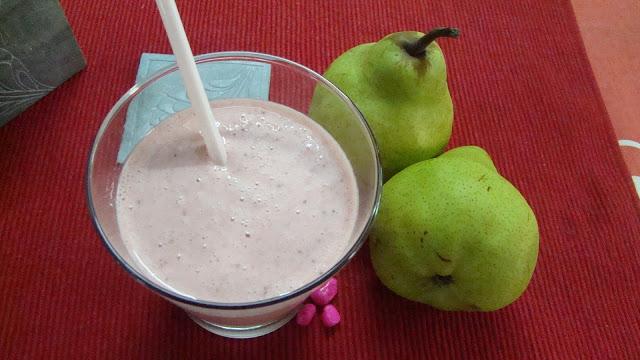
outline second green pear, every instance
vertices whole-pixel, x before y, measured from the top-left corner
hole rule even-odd
[[[441,153],[448,143],[452,131],[453,107],[448,87],[445,60],[442,52],[435,39],[442,36],[457,37],[458,31],[452,28],[437,28],[426,34],[418,32],[401,32],[390,34],[377,42],[359,45],[339,56],[330,66],[324,76],[344,92],[355,104],[365,117],[377,139],[385,180],[411,164],[434,157]],[[326,91],[317,89],[309,111],[311,117],[324,124],[339,121],[343,107],[336,104],[337,98],[327,95]]]
[[[506,179],[499,174],[490,157],[483,149],[472,145],[450,150],[440,156],[410,166],[385,183],[378,216],[370,237],[370,248],[372,263],[379,278],[386,286],[400,296],[445,310],[458,311],[492,311],[505,307],[518,299],[528,286],[536,265],[539,245],[539,232],[535,214],[521,193]]]

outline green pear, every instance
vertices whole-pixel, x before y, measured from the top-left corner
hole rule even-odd
[[[488,154],[482,148],[469,146],[451,150],[436,158],[417,163],[398,173],[385,184],[378,216],[370,238],[371,259],[377,275],[385,285],[400,296],[444,310],[490,311],[502,308],[515,301],[527,288],[536,264],[539,244],[539,233],[535,215],[525,199],[515,187],[498,173]]]
[[[426,34],[418,32],[400,32],[391,34],[374,43],[361,44],[345,52],[330,65],[324,76],[346,94],[363,114],[372,129],[379,147],[383,173],[386,179],[409,165],[439,155],[447,145],[452,131],[453,107],[448,87],[445,60],[441,49],[434,40],[439,37],[458,37],[458,30],[451,28],[437,28]],[[316,91],[310,107],[309,115],[329,129],[339,128],[339,124],[332,123],[344,118],[344,107],[339,104],[337,99],[320,86]]]
[[[483,149],[477,146],[464,146],[452,149],[439,156],[440,159],[464,159],[476,162],[496,172],[498,171],[495,166],[488,153]]]

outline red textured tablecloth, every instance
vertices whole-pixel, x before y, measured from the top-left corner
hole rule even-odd
[[[424,30],[436,25],[454,25],[463,29],[461,39],[440,41],[447,59],[456,114],[452,145],[477,144],[489,150],[501,172],[523,191],[538,216],[541,235],[539,263],[529,289],[517,303],[496,313],[445,313],[396,297],[378,282],[371,268],[366,247],[339,276],[342,286],[336,302],[345,320],[336,330],[324,330],[318,321],[304,330],[291,323],[269,336],[245,341],[224,339],[201,330],[184,313],[133,281],[113,260],[101,244],[91,224],[85,203],[84,172],[88,150],[101,121],[111,106],[133,82],[141,52],[171,52],[153,1],[63,0],[62,4],[88,61],[88,68],[0,130],[0,358],[210,358],[321,359],[517,358],[640,358],[640,211],[581,42],[569,1],[448,1],[179,1],[195,53],[228,50],[252,50],[284,56],[323,72],[333,58],[358,43],[374,41],[391,31]]]

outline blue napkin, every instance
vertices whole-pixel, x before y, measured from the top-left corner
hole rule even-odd
[[[172,114],[190,107],[189,101],[179,72],[174,72],[143,91],[129,106],[127,113],[122,142],[118,154],[118,162],[123,163],[132,149],[150,130]],[[265,63],[242,61],[226,61],[222,62],[199,64],[198,69],[203,79],[203,84],[209,99],[240,98],[247,98],[268,100],[270,79],[270,65]],[[139,83],[162,68],[176,64],[174,55],[143,53],[141,57],[135,83]]]

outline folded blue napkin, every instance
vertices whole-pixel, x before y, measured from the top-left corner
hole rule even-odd
[[[150,130],[172,114],[190,107],[189,101],[179,72],[174,72],[143,91],[129,106],[122,141],[118,155],[118,162],[123,163],[132,149]],[[270,65],[265,63],[242,61],[226,61],[221,62],[198,64],[198,70],[202,78],[205,90],[210,100],[229,98],[247,98],[268,100],[270,79]],[[143,53],[141,57],[135,83],[140,83],[159,70],[168,66],[176,64],[174,55]]]

